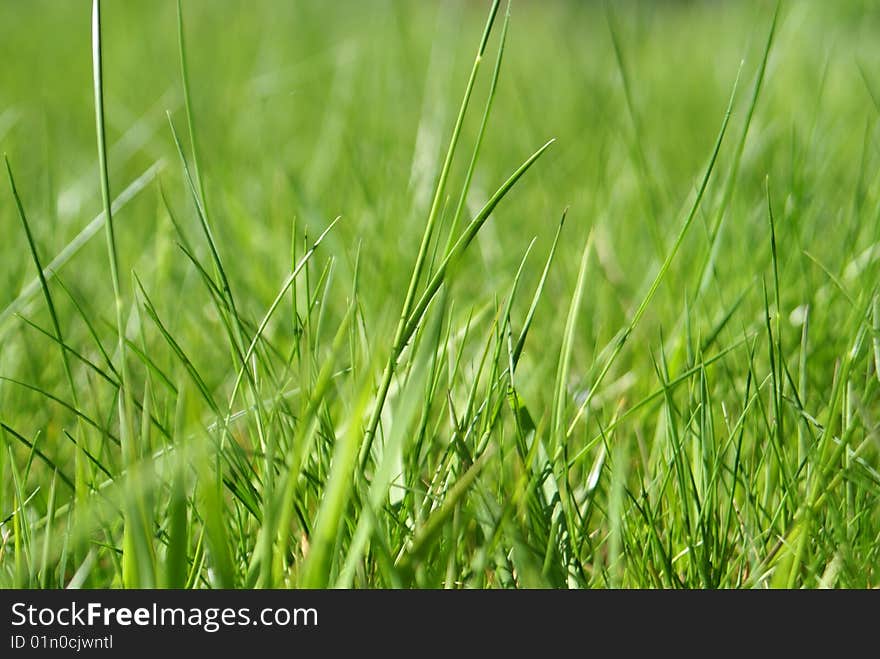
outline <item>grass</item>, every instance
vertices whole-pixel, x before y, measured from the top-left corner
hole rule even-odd
[[[94,2],[0,5],[0,53],[7,64],[0,106],[0,143],[8,171],[0,208],[6,238],[0,273],[0,587],[407,587],[874,588],[880,581],[880,91],[877,7],[868,2],[728,3],[364,3],[274,2]]]

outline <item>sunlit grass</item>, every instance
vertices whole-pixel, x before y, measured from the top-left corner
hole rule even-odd
[[[246,12],[236,2],[95,2],[91,15],[80,4],[8,3],[0,8],[0,49],[10,71],[0,99],[0,147],[8,159],[0,215],[7,237],[0,266],[0,585],[7,587],[806,587],[876,587],[880,557],[880,156],[878,152],[878,9],[869,3],[512,3],[258,3]],[[45,68],[47,56],[68,66]]]

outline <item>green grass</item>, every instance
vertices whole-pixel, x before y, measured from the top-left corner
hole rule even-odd
[[[0,587],[484,587],[869,588],[880,586],[880,62],[880,11],[870,2],[526,2],[357,3],[197,1],[70,3],[0,3],[0,148],[7,158],[0,212],[5,237],[0,266]]]

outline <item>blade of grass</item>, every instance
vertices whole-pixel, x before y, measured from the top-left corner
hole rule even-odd
[[[37,270],[38,277],[60,351],[62,364],[74,407],[80,408],[76,385],[74,381],[67,348],[54,302],[45,277],[33,235],[20,197],[16,187],[9,159],[5,157],[6,170],[18,212],[27,240],[32,260]],[[75,452],[74,477],[77,501],[81,503],[87,495],[87,490],[85,468],[85,459],[82,452],[83,433],[77,431],[79,439]],[[54,506],[54,480],[53,478],[52,499]]]
[[[99,181],[106,220],[104,225],[116,317],[117,351],[120,362],[120,394],[118,398],[118,410],[123,461],[128,466],[134,465],[137,455],[131,423],[133,415],[129,376],[126,355],[124,303],[119,273],[119,261],[110,190],[104,111],[103,66],[101,23],[101,0],[93,0],[92,11],[92,55],[95,115],[99,169]],[[144,528],[144,512],[136,502],[127,512],[123,534],[123,580],[126,585],[134,587],[140,585],[148,587],[152,584],[153,560],[150,529]]]
[[[445,195],[447,181],[476,78],[501,0],[495,0],[492,4],[455,124],[439,178],[419,247],[392,344],[392,350],[386,365],[374,407],[366,428],[364,445],[361,462],[362,466],[366,464],[393,376],[395,371],[400,354],[409,338],[406,334],[411,312],[426,263],[440,208]]]
[[[42,270],[43,277],[48,281],[52,280],[63,267],[84,247],[95,234],[105,227],[107,214],[102,210],[98,215],[89,222]],[[153,181],[164,165],[164,161],[156,161],[122,191],[113,201],[111,207],[112,213],[117,214],[144,189]],[[36,278],[23,287],[19,295],[0,312],[0,327],[9,318],[23,309],[33,296],[40,292],[42,287],[40,279]]]
[[[715,144],[693,203],[671,248],[651,284],[647,293],[640,303],[628,324],[617,337],[613,348],[568,427],[567,438],[572,435],[578,422],[594,397],[596,392],[619,355],[628,338],[637,327],[670,267],[679,250],[700,206],[716,163],[731,115],[742,66],[741,63]]]

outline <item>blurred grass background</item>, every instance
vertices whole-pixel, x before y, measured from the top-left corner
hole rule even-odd
[[[253,293],[254,309],[263,308],[288,257],[292,219],[316,231],[337,214],[345,220],[329,239],[347,276],[359,242],[365,254],[363,276],[371,289],[391,297],[405,285],[405,262],[411,259],[484,12],[483,2],[340,2],[330,11],[324,2],[187,2],[187,38],[191,48],[190,74],[210,205],[217,216],[221,243],[247,257],[247,267],[235,268],[232,277]],[[474,295],[495,290],[507,280],[532,235],[547,244],[562,207],[572,206],[567,243],[578,245],[595,224],[608,239],[611,281],[593,285],[592,321],[582,327],[597,336],[622,323],[621,307],[658,253],[652,235],[669,242],[710,148],[741,60],[745,62],[739,108],[747,102],[746,86],[757,65],[773,6],[768,2],[613,2],[633,91],[638,133],[628,112],[602,3],[524,1],[514,5],[511,37],[493,119],[473,195],[485,198],[516,161],[550,136],[559,141],[528,187],[506,204],[504,219],[487,227],[473,271]],[[861,160],[865,133],[877,115],[859,67],[871,78],[880,60],[874,35],[880,26],[880,8],[869,2],[808,1],[788,5],[747,149],[738,191],[736,229],[726,242],[719,280],[738,291],[745,279],[726,275],[747,260],[766,225],[759,210],[764,176],[770,172],[801,228],[798,246],[823,258],[823,232],[839,226],[862,171],[851,163]],[[0,4],[2,51],[2,148],[12,159],[31,210],[45,255],[56,254],[101,207],[95,169],[88,2],[6,1]],[[119,157],[111,158],[111,186],[116,195],[158,158],[166,159],[161,179],[183,213],[186,199],[164,111],[182,118],[173,3],[132,0],[106,3],[105,70],[109,141],[123,141]],[[168,226],[153,185],[128,206],[120,219],[126,265],[144,276],[174,265],[166,252]],[[15,226],[11,197],[0,199],[7,234],[0,263],[1,304],[9,303],[32,273]],[[70,283],[95,300],[106,299],[101,240],[95,240],[71,265]],[[551,275],[551,291],[564,296],[573,278],[579,250],[562,253],[563,266]],[[670,284],[653,309],[680,312],[680,289]],[[636,149],[643,151],[656,208],[646,202]],[[694,231],[691,250],[700,250],[706,240]],[[845,252],[826,253],[829,266]],[[183,272],[169,275],[186,289]],[[818,188],[841,196],[814,195]],[[465,127],[473,134],[477,116]],[[650,220],[657,229],[640,230]]]

